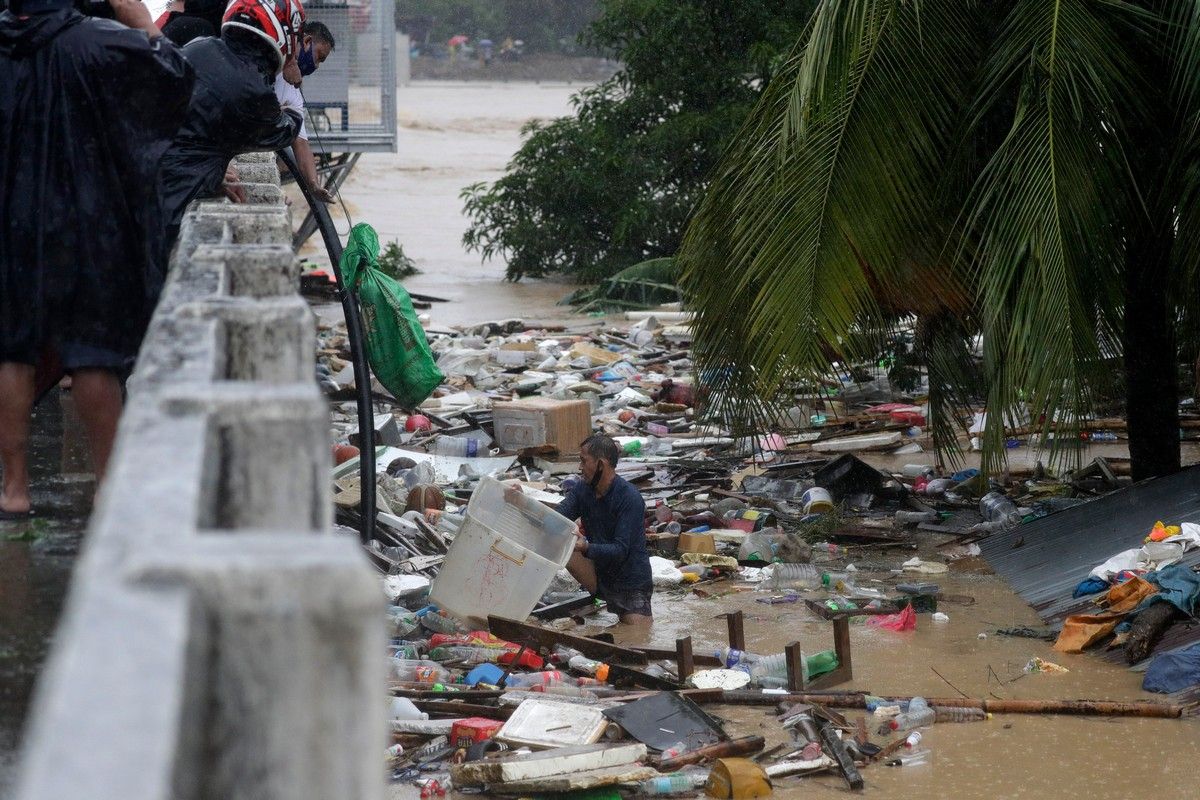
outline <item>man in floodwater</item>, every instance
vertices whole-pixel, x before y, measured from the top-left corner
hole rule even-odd
[[[184,118],[193,82],[193,72],[177,48],[163,37],[140,0],[108,0],[115,20],[83,16],[70,0],[12,0],[0,19],[0,209],[0,455],[5,479],[0,497],[0,520],[24,519],[32,514],[26,458],[37,363],[56,359],[73,378],[73,393],[88,436],[96,479],[102,479],[122,405],[120,377],[134,360],[163,279],[155,256],[161,244],[162,217],[155,185],[161,159]]]
[[[576,534],[575,549],[567,565],[569,572],[583,587],[606,601],[610,610],[618,615],[623,624],[645,625],[651,622],[652,579],[645,537],[645,503],[638,490],[615,471],[620,451],[614,439],[602,434],[593,434],[581,445],[580,462],[583,481],[577,482],[557,508],[557,512],[570,519],[580,521],[582,530]]]

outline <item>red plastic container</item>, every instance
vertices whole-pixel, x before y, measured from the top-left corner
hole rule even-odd
[[[503,725],[501,721],[478,717],[461,719],[452,726],[450,740],[454,745],[461,745],[481,742],[494,737]]]

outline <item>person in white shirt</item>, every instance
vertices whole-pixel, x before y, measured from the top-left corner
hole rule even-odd
[[[312,189],[315,196],[327,203],[335,202],[335,196],[320,184],[316,169],[315,157],[309,145],[306,127],[304,98],[300,89],[304,77],[313,73],[328,57],[335,47],[334,38],[328,27],[319,22],[310,20],[305,23],[299,49],[294,58],[290,58],[276,78],[275,92],[282,108],[296,110],[300,115],[302,120],[299,132],[292,145],[302,177]]]

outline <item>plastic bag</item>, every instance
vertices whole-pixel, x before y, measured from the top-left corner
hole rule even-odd
[[[904,610],[897,614],[882,616],[873,616],[868,618],[867,623],[870,626],[883,628],[894,631],[906,631],[915,630],[916,624],[916,614],[910,603]]]
[[[407,292],[401,285],[377,269],[379,246],[377,234],[371,226],[361,222],[352,229],[340,262],[343,281],[355,290],[362,312],[367,354],[373,372],[383,386],[394,395],[401,406],[411,408],[418,406],[443,382],[444,376],[438,368]]]

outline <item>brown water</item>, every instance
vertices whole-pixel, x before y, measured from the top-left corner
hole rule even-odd
[[[462,212],[461,190],[471,183],[497,180],[521,142],[520,128],[531,120],[543,120],[571,113],[569,98],[581,85],[544,83],[418,82],[398,88],[398,153],[364,155],[342,190],[353,222],[368,222],[376,229],[382,245],[396,240],[424,273],[404,281],[411,292],[446,298],[452,302],[435,304],[430,313],[433,326],[440,326],[516,317],[545,322],[568,319],[570,310],[555,304],[574,287],[558,281],[505,282],[503,260],[482,263],[478,254],[464,252],[460,242],[469,222]],[[316,236],[301,254],[318,263],[326,263]],[[345,233],[350,225],[340,205],[334,215],[340,232]]]

